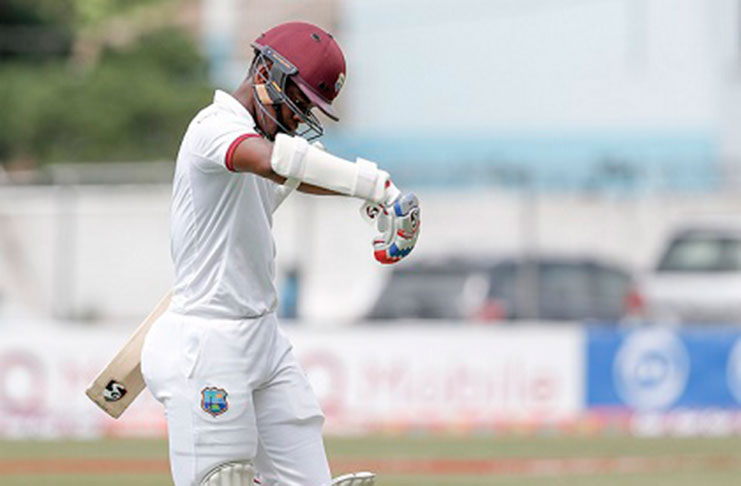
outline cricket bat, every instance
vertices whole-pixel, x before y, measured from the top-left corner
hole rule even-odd
[[[101,372],[96,377],[86,391],[86,395],[104,411],[114,418],[118,418],[144,389],[145,385],[141,372],[141,353],[145,337],[154,322],[166,311],[169,306],[173,291],[169,291],[138,327],[130,338]]]

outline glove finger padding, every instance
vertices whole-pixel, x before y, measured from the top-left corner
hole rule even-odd
[[[388,264],[398,262],[409,254],[416,244],[419,235],[420,225],[420,210],[418,200],[414,194],[410,193],[399,198],[391,205],[384,209],[384,213],[377,218],[377,228],[382,233],[373,239],[374,258],[381,263]]]

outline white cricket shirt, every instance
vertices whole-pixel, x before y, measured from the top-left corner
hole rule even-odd
[[[206,317],[238,319],[260,316],[277,308],[277,298],[274,280],[275,247],[272,235],[272,214],[276,205],[276,191],[281,186],[268,179],[249,173],[237,173],[230,170],[232,154],[237,145],[247,137],[258,136],[253,119],[241,103],[224,91],[216,91],[213,103],[198,113],[189,125],[180,146],[174,178],[171,208],[171,252],[175,269],[175,283],[172,309],[177,312]]]

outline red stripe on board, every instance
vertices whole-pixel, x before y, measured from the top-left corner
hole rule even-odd
[[[260,135],[253,133],[241,135],[234,140],[230,145],[227,151],[225,158],[225,164],[226,168],[230,171],[235,172],[233,164],[233,155],[240,143],[249,138],[260,137]]]
[[[728,455],[708,456],[627,457],[593,458],[526,459],[522,458],[502,459],[459,460],[453,459],[436,459],[335,461],[332,465],[335,470],[351,471],[358,470],[370,470],[382,474],[424,474],[455,475],[459,474],[482,475],[551,476],[650,472],[704,468],[717,469],[741,468],[741,457]]]

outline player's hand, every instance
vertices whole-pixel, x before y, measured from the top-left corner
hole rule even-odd
[[[397,196],[391,204],[378,208],[377,220],[377,228],[380,233],[373,241],[374,256],[376,260],[383,264],[390,264],[398,262],[409,254],[416,244],[420,230],[420,211],[418,199],[413,193]]]

